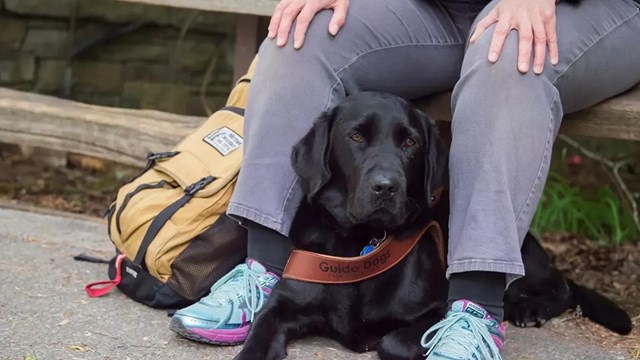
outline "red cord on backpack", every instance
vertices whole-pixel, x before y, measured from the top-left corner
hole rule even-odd
[[[122,262],[126,256],[123,254],[118,254],[115,261],[116,271],[116,275],[114,280],[103,281],[91,283],[85,286],[85,290],[89,297],[100,297],[108,293],[121,282],[121,268]]]

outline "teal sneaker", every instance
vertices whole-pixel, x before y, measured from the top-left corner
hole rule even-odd
[[[244,342],[250,329],[251,322],[269,298],[272,288],[279,279],[277,275],[267,271],[264,266],[256,261],[249,259],[246,263],[239,265],[212,286],[210,294],[204,297],[196,303],[175,313],[170,324],[170,329],[183,337],[200,342],[219,345],[236,345]]]
[[[492,319],[484,309],[472,302],[465,300],[459,300],[454,303],[444,319],[425,332],[421,341],[422,346],[428,349],[426,355],[428,360],[503,360],[499,352],[503,346],[505,337],[505,329],[503,325]],[[430,341],[426,341],[432,333],[435,333]]]

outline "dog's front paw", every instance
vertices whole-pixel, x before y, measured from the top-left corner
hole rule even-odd
[[[378,357],[382,360],[397,360],[420,359],[424,359],[423,355],[426,351],[420,344],[419,342],[410,342],[397,336],[397,334],[389,334],[382,339],[377,349]]]
[[[544,307],[536,304],[526,303],[522,303],[509,307],[505,309],[506,319],[516,326],[523,328],[530,327],[541,327],[552,317]]]

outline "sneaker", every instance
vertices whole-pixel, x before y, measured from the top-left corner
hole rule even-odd
[[[466,300],[459,300],[454,303],[444,319],[425,332],[421,341],[422,346],[429,350],[426,354],[428,360],[501,360],[500,351],[504,343],[505,333],[505,327],[489,316],[486,310],[476,304]],[[428,343],[427,339],[431,333],[435,333]]]
[[[272,288],[279,279],[277,275],[267,271],[264,266],[256,261],[250,259],[244,264],[240,264],[212,286],[210,293],[193,305],[177,311],[172,318],[170,325],[171,330],[188,339],[211,344],[222,345],[236,345],[244,342],[250,329],[251,322],[269,298]]]

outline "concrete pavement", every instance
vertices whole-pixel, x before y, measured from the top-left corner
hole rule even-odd
[[[106,279],[106,265],[72,261],[73,256],[82,253],[107,258],[113,254],[113,248],[107,237],[105,225],[98,221],[0,208],[0,360],[99,359],[231,359],[240,347],[215,347],[198,344],[178,337],[167,328],[169,319],[164,311],[154,310],[130,300],[116,291],[102,298],[90,300],[82,289],[86,283]],[[596,344],[566,336],[560,336],[555,332],[544,329],[518,329],[509,326],[507,343],[504,354],[504,359],[576,360],[580,359],[597,360],[629,359],[628,355],[620,349],[603,350]],[[374,353],[354,354],[341,348],[336,342],[315,338],[293,343],[288,350],[292,360],[324,359],[378,359]]]

